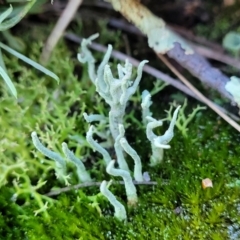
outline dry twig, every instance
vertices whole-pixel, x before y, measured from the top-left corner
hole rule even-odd
[[[67,27],[74,16],[78,8],[81,4],[83,0],[69,0],[69,1],[65,9],[62,13],[55,26],[53,30],[49,36],[46,43],[44,47],[41,55],[40,60],[43,64],[47,62],[51,54],[51,53]]]
[[[234,67],[238,69],[240,69],[240,62],[239,60],[229,56],[221,52],[216,51],[203,46],[198,45],[194,44],[193,45],[193,49],[199,54],[209,59],[217,60],[218,61],[226,64],[230,66]]]
[[[223,112],[218,108],[215,105],[212,101],[207,98],[192,85],[177,69],[162,55],[161,54],[157,54],[158,56],[179,79],[190,89],[199,97],[202,101],[220,116],[233,127],[239,132],[240,132],[240,127],[234,120],[229,117]]]
[[[55,196],[60,194],[66,192],[73,190],[76,190],[82,188],[95,186],[99,187],[100,186],[102,182],[91,182],[87,183],[81,183],[76,185],[70,186],[63,188],[57,189],[59,190],[52,191],[44,195],[51,197],[49,196]],[[157,185],[157,182],[153,181],[145,182],[141,182],[133,181],[134,185]],[[123,185],[125,184],[124,181],[115,181],[117,182],[112,182],[112,184],[119,184]],[[163,182],[163,184],[167,184],[167,182]]]

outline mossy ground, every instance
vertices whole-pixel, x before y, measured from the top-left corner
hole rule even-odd
[[[139,201],[138,207],[127,210],[128,220],[126,224],[120,222],[113,217],[113,209],[103,197],[98,197],[98,203],[103,216],[100,215],[88,196],[93,196],[99,193],[99,187],[92,187],[64,193],[57,196],[49,203],[49,208],[35,216],[34,211],[40,208],[44,208],[44,204],[50,199],[41,197],[55,187],[64,187],[64,184],[55,179],[52,161],[47,159],[33,148],[30,135],[32,131],[36,131],[44,144],[56,151],[61,152],[61,142],[66,141],[74,152],[85,161],[87,167],[96,181],[110,180],[101,161],[101,156],[93,152],[85,140],[85,136],[88,126],[82,117],[82,112],[108,114],[108,108],[97,94],[88,77],[86,67],[77,62],[76,54],[72,55],[65,44],[61,43],[57,48],[48,67],[60,77],[61,81],[59,85],[51,79],[28,67],[12,57],[6,57],[6,64],[10,74],[15,81],[19,97],[17,102],[9,95],[3,83],[1,83],[0,113],[1,137],[0,149],[1,153],[0,224],[0,239],[26,239],[31,240],[40,239],[44,240],[65,239],[200,239],[240,239],[240,188],[227,188],[227,184],[234,182],[240,175],[240,139],[239,134],[216,115],[209,110],[202,111],[189,125],[188,138],[184,138],[179,131],[175,130],[175,136],[171,143],[171,149],[165,152],[164,162],[159,166],[153,168],[149,166],[149,159],[150,147],[144,133],[144,129],[141,125],[140,112],[140,99],[130,104],[128,113],[136,118],[127,118],[128,129],[126,133],[132,145],[141,155],[144,171],[148,171],[152,180],[158,182],[158,186],[137,186]],[[170,107],[164,99],[169,92],[169,86],[153,98],[153,116],[164,118],[164,111]],[[126,198],[123,186],[112,185],[111,190],[126,207]],[[31,43],[30,57],[37,60],[43,43],[37,41]],[[202,189],[201,182],[205,177],[213,180],[213,188]],[[149,85],[149,77],[144,75],[141,84],[141,90]],[[71,183],[76,185],[77,179],[74,173],[71,177]],[[187,109],[189,113],[196,103],[191,101]],[[13,169],[6,168],[16,164],[23,164]],[[12,198],[15,192],[19,193],[16,200]],[[74,167],[70,166],[69,172],[74,172]],[[47,182],[40,187],[42,181]]]

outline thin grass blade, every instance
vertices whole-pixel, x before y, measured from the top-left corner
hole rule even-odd
[[[15,87],[12,81],[4,69],[0,66],[0,74],[7,85],[9,89],[13,96],[17,99],[17,92]]]
[[[1,12],[0,19],[0,24],[2,24],[2,23],[11,13],[13,9],[11,5],[10,6],[7,10],[2,13]]]
[[[11,48],[4,44],[0,42],[0,47],[6,51],[30,65],[47,75],[51,77],[57,81],[59,84],[59,77],[55,74],[41,65],[32,60],[20,53]]]
[[[1,22],[0,27],[0,31],[4,31],[16,25],[27,13],[31,8],[36,1],[37,0],[33,0],[27,4],[26,5],[22,7],[21,11],[19,11],[17,15],[3,22]],[[4,16],[5,18],[6,12],[2,13],[5,14]],[[10,11],[9,9],[6,11]],[[11,10],[12,12],[12,9]]]

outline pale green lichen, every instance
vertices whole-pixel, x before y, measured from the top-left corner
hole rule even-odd
[[[240,52],[240,34],[236,32],[228,32],[225,36],[223,40],[223,47],[231,52],[237,57],[239,56]]]
[[[136,91],[142,76],[143,65],[149,61],[145,61],[147,60],[141,62],[138,67],[137,72],[137,78],[133,81],[131,80],[132,70],[132,65],[126,60],[124,67],[119,64],[118,67],[118,79],[114,78],[111,71],[110,67],[108,64],[112,49],[111,45],[108,46],[108,49],[101,63],[98,68],[97,73],[95,73],[95,67],[92,55],[86,47],[86,43],[90,43],[92,38],[91,36],[89,41],[82,42],[82,53],[77,56],[85,56],[77,59],[83,63],[88,62],[89,72],[92,82],[96,85],[96,90],[103,99],[108,103],[110,107],[109,116],[109,122],[111,133],[115,140],[119,133],[118,125],[123,123],[123,117],[125,113],[126,105],[130,98]],[[94,80],[94,76],[96,77]]]
[[[74,164],[76,166],[77,170],[77,174],[80,182],[91,182],[92,180],[84,165],[81,160],[76,157],[72,151],[70,151],[66,143],[62,143],[62,148],[63,152],[68,160]]]
[[[125,130],[123,124],[123,118],[125,114],[125,109],[130,98],[136,91],[142,76],[143,66],[148,61],[142,61],[139,65],[137,71],[137,78],[133,81],[131,80],[132,70],[132,66],[127,59],[124,66],[118,65],[118,79],[114,78],[108,63],[112,49],[110,45],[103,59],[95,74],[94,58],[91,53],[86,47],[96,35],[95,35],[82,42],[82,54],[77,56],[83,62],[87,62],[89,66],[90,77],[96,88],[96,90],[103,99],[110,105],[109,118],[104,117],[102,114],[92,114],[82,113],[86,121],[90,123],[97,122],[102,133],[96,129],[91,125],[86,135],[86,140],[94,150],[102,154],[106,166],[106,172],[113,176],[118,176],[123,178],[124,184],[129,205],[133,206],[137,204],[138,200],[136,188],[133,182],[132,176],[125,158],[125,152],[134,160],[134,167],[133,176],[136,181],[141,182],[145,180],[142,173],[142,163],[139,154],[129,144],[125,136]],[[158,121],[151,117],[150,107],[151,103],[150,98],[150,94],[146,90],[143,95],[143,100],[142,105],[144,118],[148,121],[147,128],[147,136],[151,143],[153,151],[151,161],[152,165],[155,165],[162,161],[163,154],[158,155],[160,149],[171,147],[167,145],[173,136],[173,130],[176,120],[179,106],[175,111],[167,131],[162,136],[158,136],[153,133],[153,128],[162,125],[162,121]],[[41,144],[35,132],[33,132],[32,137],[35,147],[46,156],[54,160],[56,164],[56,175],[64,180],[68,185],[67,179],[70,177],[65,175],[67,171],[65,162],[61,155],[48,149]],[[74,163],[77,168],[77,173],[78,177],[81,182],[88,182],[92,181],[82,162],[69,150],[66,143],[62,143],[62,149],[65,155],[70,162]],[[108,135],[104,131],[106,127],[110,128],[114,143],[114,149],[116,154],[116,158],[119,168],[114,167],[115,162],[107,150],[99,142],[92,137],[95,132],[101,138],[105,140]],[[119,219],[126,219],[126,212],[121,216],[117,215]],[[102,191],[109,196],[109,192],[105,189],[103,183]],[[145,173],[147,180],[151,179],[149,175]],[[158,159],[160,155],[160,162]],[[122,211],[123,205],[120,210]]]
[[[81,44],[82,52],[77,55],[78,60],[83,63],[88,63],[88,73],[91,80],[94,84],[95,79],[96,81],[95,66],[95,59],[92,55],[91,51],[89,50],[87,46],[91,44],[91,42],[99,36],[99,34],[97,33],[93,35],[86,39],[83,39],[82,43]]]
[[[104,116],[100,114],[92,114],[88,115],[88,114],[84,112],[83,115],[84,119],[89,123],[91,123],[95,121],[102,122],[102,121],[106,122],[107,118]]]
[[[131,147],[127,140],[124,136],[125,131],[123,125],[119,125],[119,131],[121,136],[119,140],[121,146],[127,154],[131,156],[134,161],[134,178],[136,181],[140,181],[140,182],[144,181],[143,178],[142,169],[142,165],[141,160],[139,156],[135,150]],[[122,166],[119,167],[122,169],[124,169],[120,167]]]
[[[115,140],[114,147],[117,158],[118,166],[119,164],[120,169],[130,172],[128,165],[126,161],[122,147],[120,141],[124,136],[124,131],[123,127],[122,128],[120,127],[119,130],[119,134]],[[123,126],[123,125],[119,125],[119,126]]]
[[[68,180],[68,176],[66,176],[66,170],[67,172],[66,163],[64,159],[63,159],[61,155],[55,152],[50,150],[43,145],[40,141],[38,137],[36,132],[32,132],[31,137],[32,135],[32,141],[37,150],[42,153],[42,154],[55,161],[56,166],[55,171],[56,169],[56,174],[57,178],[64,179],[64,180],[67,186],[69,184],[67,178]]]
[[[151,117],[152,116],[152,112],[150,111],[150,107],[152,104],[151,98],[151,94],[146,90],[145,89],[142,93],[142,101],[141,105],[142,109],[142,121],[145,126],[147,125],[148,121],[147,122],[147,117]]]
[[[38,138],[36,132],[31,133],[33,143],[37,150],[42,153],[42,154],[55,161],[55,165],[56,177],[60,179],[63,179],[66,185],[70,184],[68,180],[71,177],[65,173],[67,173],[67,168],[65,159],[58,153],[55,152],[50,150],[44,146],[43,145]],[[68,161],[72,162],[76,167],[77,169],[77,175],[80,182],[91,182],[92,180],[84,165],[81,160],[77,158],[71,150],[70,150],[65,142],[63,142],[62,145],[62,150],[64,154]]]
[[[118,169],[114,168],[115,161],[113,159],[108,165],[106,169],[107,173],[108,173],[113,176],[118,176],[123,178],[124,183],[127,197],[128,201],[128,204],[131,206],[133,206],[137,204],[138,200],[135,184],[134,186],[131,176],[129,172],[121,169]]]
[[[93,138],[94,126],[90,126],[90,127],[87,133],[86,138],[88,142],[95,152],[96,150],[103,155],[103,159],[104,159],[106,165],[108,165],[111,160],[110,154],[96,141]]]
[[[225,89],[231,94],[232,94],[233,97],[239,108],[240,108],[240,78],[238,78],[234,76],[232,78],[231,76],[229,83],[228,81],[226,85],[225,84]],[[240,109],[239,111],[239,116],[240,114]]]
[[[159,136],[156,135],[153,131],[153,129],[162,125],[162,121],[161,120],[157,120],[151,117],[147,117],[148,122],[147,127],[146,134],[148,139],[151,143],[152,151],[152,155],[150,160],[151,164],[151,166],[154,166],[161,163],[163,159],[163,149],[168,149],[171,147],[168,144],[172,139],[174,135],[174,127],[177,119],[177,115],[180,108],[180,106],[178,106],[176,110],[174,112],[173,117],[171,120],[169,127],[163,135]]]
[[[172,31],[165,26],[166,27],[160,28],[154,28],[150,31],[149,31],[147,35],[148,37],[148,41],[149,47],[153,48],[155,52],[162,54],[164,54],[166,53],[170,50],[174,48],[174,44],[176,43],[180,43],[182,48],[185,50],[185,54],[193,54],[193,51],[189,43],[177,34]]]
[[[182,48],[184,49],[186,54],[192,54],[193,51],[189,43],[182,38],[167,27],[165,22],[160,18],[156,16],[143,5],[138,2],[140,1],[132,0],[123,0],[125,1],[117,0],[106,0],[112,4],[115,10],[120,12],[138,28],[143,34],[147,35],[148,41],[149,46],[154,49],[155,52],[162,54],[166,53],[174,47],[174,43],[180,43]]]
[[[100,191],[109,201],[113,206],[114,208],[114,215],[118,220],[122,221],[126,221],[127,217],[125,208],[116,198],[108,188],[107,186],[107,182],[105,181],[103,181],[100,187]]]

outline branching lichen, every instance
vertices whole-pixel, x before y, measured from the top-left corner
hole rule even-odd
[[[131,206],[133,206],[137,204],[138,200],[137,196],[136,189],[135,185],[134,185],[131,177],[129,172],[124,170],[114,168],[115,161],[113,159],[108,165],[106,169],[107,173],[111,174],[110,175],[122,177],[125,184],[125,188],[128,201],[128,204]]]
[[[67,170],[65,161],[60,154],[57,153],[50,150],[43,145],[38,138],[37,134],[36,132],[32,132],[31,137],[32,135],[32,141],[37,150],[42,153],[42,154],[55,161],[56,166],[55,171],[56,169],[56,177],[64,180],[66,185],[69,185],[68,178],[69,180],[69,176],[66,175]]]
[[[122,221],[126,221],[127,217],[125,208],[116,198],[109,190],[107,186],[107,182],[105,181],[103,181],[100,187],[100,191],[109,201],[114,207],[114,215],[118,220]]]
[[[69,150],[67,145],[64,141],[64,143],[62,143],[62,149],[66,157],[70,162],[74,163],[77,169],[77,174],[80,182],[91,182],[92,180],[88,172],[87,172],[85,167],[81,160],[76,157],[73,152]]]
[[[93,136],[94,126],[90,126],[90,127],[87,133],[86,138],[88,142],[95,152],[96,150],[103,155],[103,159],[104,159],[106,165],[108,165],[111,160],[111,158],[109,154],[98,142],[93,139]]]
[[[96,87],[96,90],[103,99],[108,103],[110,107],[109,116],[109,122],[111,133],[115,140],[119,134],[119,130],[118,128],[119,124],[123,124],[123,118],[125,111],[126,105],[130,98],[136,91],[142,76],[143,65],[149,61],[145,61],[147,60],[141,62],[138,67],[137,72],[137,78],[133,81],[131,80],[132,70],[132,65],[126,60],[124,67],[119,64],[118,67],[118,79],[115,79],[112,74],[110,67],[108,64],[112,49],[111,45],[108,46],[108,49],[101,63],[98,68],[97,73],[95,73],[95,64],[93,68],[94,61],[92,60],[92,56],[89,51],[86,47],[86,42],[90,44],[92,37],[90,37],[89,40],[82,43],[82,52],[79,56],[84,55],[85,59],[79,58],[79,61],[83,63],[88,62],[89,67],[89,71],[91,71],[90,76],[98,76],[94,79],[91,78]]]
[[[169,127],[166,132],[162,135],[158,137],[154,132],[153,134],[153,129],[162,125],[162,121],[161,120],[157,120],[151,117],[147,117],[147,120],[150,122],[147,124],[147,128],[146,132],[148,140],[151,142],[152,150],[152,155],[150,160],[151,164],[151,166],[154,166],[162,162],[163,158],[163,149],[169,149],[170,147],[168,144],[172,139],[174,135],[174,127],[177,117],[178,112],[180,108],[180,105],[174,112],[173,118],[171,120]]]

